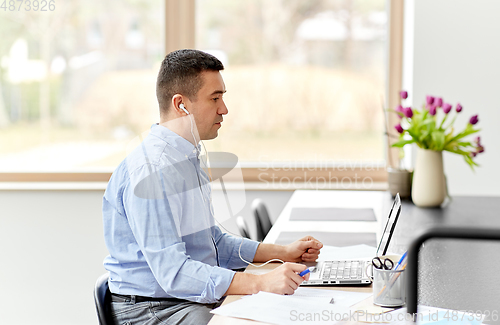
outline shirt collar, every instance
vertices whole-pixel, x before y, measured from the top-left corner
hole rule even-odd
[[[196,157],[196,150],[194,145],[190,142],[176,133],[164,126],[156,124],[152,124],[150,134],[155,136],[166,142],[171,146],[177,150],[182,154],[190,158],[192,157]],[[197,147],[199,152],[201,152],[201,146],[199,143]]]

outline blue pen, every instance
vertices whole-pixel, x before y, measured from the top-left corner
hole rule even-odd
[[[397,263],[394,269],[395,270],[399,269],[398,268],[404,260],[406,258],[408,251],[406,251]]]
[[[303,277],[304,276],[309,273],[310,273],[311,270],[308,268],[307,269],[299,273],[299,276]]]

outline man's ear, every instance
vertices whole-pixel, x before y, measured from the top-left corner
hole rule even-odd
[[[180,94],[175,94],[172,98],[171,102],[171,106],[172,110],[174,110],[176,115],[180,113],[184,114],[184,112],[179,108],[180,104],[184,103],[185,106],[184,99],[184,97]]]

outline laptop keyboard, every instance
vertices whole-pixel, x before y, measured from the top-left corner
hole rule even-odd
[[[328,261],[323,263],[323,269],[322,280],[331,280],[350,279],[350,280],[363,278],[363,273],[364,261]]]

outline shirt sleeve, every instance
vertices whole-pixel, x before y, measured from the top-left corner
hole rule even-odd
[[[169,191],[164,179],[159,172],[155,174],[151,172],[151,166],[146,166],[134,172],[133,180],[127,185],[123,194],[123,201],[128,221],[138,245],[157,282],[169,296],[201,303],[214,303],[222,297],[229,287],[234,276],[235,272],[221,267],[213,266],[192,259],[186,252],[186,247],[180,235],[178,221],[182,209],[181,198],[173,194],[166,195]]]
[[[252,263],[257,249],[260,243],[243,237],[239,238],[222,232],[218,226],[214,226],[213,229],[213,236],[216,242],[218,248],[220,265],[225,268],[232,269],[237,269],[246,267],[249,264],[242,259]]]

